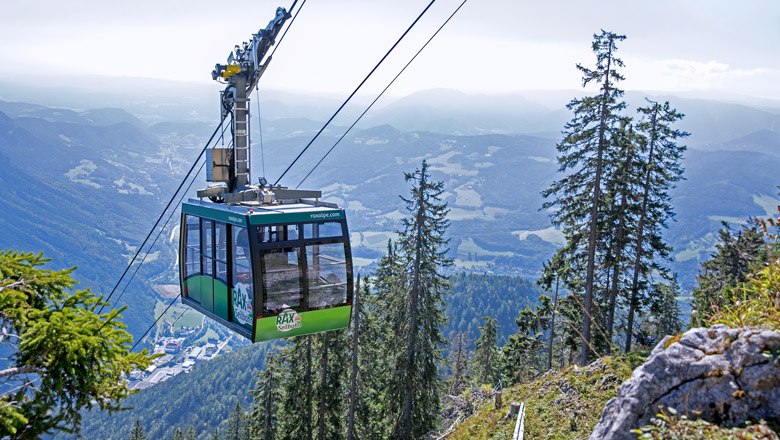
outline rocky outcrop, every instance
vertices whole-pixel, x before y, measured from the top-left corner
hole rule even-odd
[[[633,372],[632,376],[620,386],[617,396],[608,402],[599,422],[590,436],[590,440],[620,440],[637,438],[629,431],[645,425],[662,410],[671,407],[691,418],[701,418],[720,425],[735,426],[750,420],[764,419],[769,422],[780,423],[780,333],[773,331],[750,329],[732,329],[722,324],[708,328],[697,328],[689,330],[680,337],[667,337],[656,346],[647,361]]]

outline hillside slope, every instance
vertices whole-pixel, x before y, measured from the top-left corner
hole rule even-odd
[[[635,352],[625,356],[605,357],[583,368],[572,366],[561,370],[549,372],[532,381],[512,386],[504,389],[503,399],[505,406],[497,411],[492,402],[483,404],[474,415],[463,422],[446,438],[450,440],[469,439],[512,439],[516,418],[505,418],[509,402],[524,402],[526,406],[525,425],[525,438],[532,439],[564,440],[587,439],[596,424],[607,401],[616,395],[618,386],[631,375],[633,369],[643,362],[644,356]]]

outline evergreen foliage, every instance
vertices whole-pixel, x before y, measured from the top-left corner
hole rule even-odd
[[[593,303],[597,245],[605,240],[598,240],[598,232],[603,229],[603,215],[606,210],[602,196],[602,181],[608,163],[614,163],[618,155],[616,137],[622,118],[619,113],[626,108],[626,102],[622,100],[623,92],[616,84],[624,79],[617,69],[624,66],[622,60],[616,57],[617,43],[624,40],[625,36],[604,31],[594,36],[592,48],[597,57],[594,70],[577,63],[577,68],[582,74],[583,87],[590,83],[599,84],[600,90],[598,95],[572,100],[566,107],[574,113],[573,119],[565,125],[564,138],[557,146],[560,171],[569,173],[542,193],[548,199],[543,208],[559,207],[552,215],[552,222],[562,230],[567,239],[566,250],[566,259],[578,275],[585,275],[583,285],[576,285],[570,282],[568,287],[572,294],[583,295],[581,364],[587,363],[591,349],[591,324],[594,313]]]
[[[232,411],[228,420],[228,424],[224,432],[225,440],[248,440],[250,431],[247,416],[243,410],[240,403],[238,401],[233,411]],[[190,428],[192,432],[194,438],[194,428]]]
[[[772,217],[755,222],[761,231],[763,244],[757,248],[753,238],[747,239],[747,246],[738,246],[744,250],[752,249],[752,255],[739,253],[739,258],[734,258],[732,252],[723,252],[722,256],[732,254],[732,259],[714,259],[709,261],[720,261],[725,264],[720,269],[731,267],[736,272],[719,279],[729,283],[744,275],[739,271],[745,267],[751,267],[751,273],[744,276],[745,280],[734,287],[726,286],[719,298],[719,303],[705,313],[696,314],[706,325],[725,324],[734,327],[755,327],[773,330],[780,330],[780,217]],[[710,268],[717,269],[718,265],[711,265]],[[732,245],[740,240],[731,240]]]
[[[699,274],[696,279],[697,284],[692,293],[693,298],[692,305],[693,309],[691,319],[693,325],[702,325],[706,319],[716,311],[730,304],[733,300],[728,296],[728,292],[747,280],[748,275],[756,268],[764,265],[767,259],[764,238],[760,229],[755,223],[751,222],[734,231],[726,222],[718,233],[718,241],[714,254],[706,261],[702,263]]]
[[[545,332],[549,330],[552,313],[552,303],[549,297],[540,295],[540,304],[536,308],[527,307],[520,312],[516,322],[518,329],[516,333],[510,336],[509,340],[502,350],[504,360],[506,364],[505,375],[509,383],[515,383],[530,379],[540,372],[545,370],[544,366],[545,362],[544,337]]]
[[[570,313],[569,323],[581,322],[581,330],[568,329],[578,333],[580,340],[580,364],[586,364],[591,354],[609,354],[621,338],[625,341],[624,351],[631,351],[632,341],[639,330],[636,323],[647,321],[647,313],[655,300],[652,296],[660,282],[673,287],[673,277],[666,268],[671,248],[663,241],[662,232],[673,215],[669,192],[682,177],[683,170],[680,164],[685,148],[677,142],[689,134],[673,127],[684,116],[669,105],[648,100],[648,105],[637,109],[639,116],[638,123],[623,114],[627,104],[622,100],[623,92],[616,85],[625,78],[618,71],[624,64],[616,55],[617,45],[625,36],[603,31],[595,36],[592,47],[596,57],[596,66],[592,69],[577,65],[583,76],[583,85],[600,84],[597,95],[572,100],[567,107],[575,114],[565,127],[563,140],[557,145],[559,169],[565,175],[543,192],[546,201],[542,208],[557,208],[551,216],[552,222],[562,230],[567,242],[546,266],[540,283],[550,289],[553,279],[565,288],[569,302],[579,306],[579,312]],[[548,342],[548,365],[552,366],[552,349],[555,333],[553,327]],[[567,269],[559,274],[558,267]]]
[[[136,420],[133,426],[129,440],[147,440],[145,432],[139,420]]]
[[[258,373],[258,378],[256,386],[252,392],[253,396],[253,400],[251,416],[251,424],[254,439],[271,440],[275,438],[278,421],[277,414],[278,405],[281,400],[281,388],[279,385],[282,375],[281,366],[281,361],[278,353],[272,353],[267,357],[265,369]]]
[[[312,335],[306,335],[295,339],[281,350],[280,357],[283,361],[281,368],[285,372],[281,381],[282,391],[282,397],[278,414],[279,423],[278,438],[291,440],[304,439],[311,440],[313,436],[312,411],[313,380],[312,365],[313,358],[312,351]]]
[[[642,118],[636,127],[644,138],[640,144],[643,148],[644,182],[642,186],[642,198],[636,235],[634,254],[634,264],[630,292],[627,322],[625,352],[631,351],[634,317],[643,302],[643,292],[647,292],[650,274],[656,272],[661,279],[670,280],[668,271],[656,258],[666,259],[672,249],[664,243],[661,233],[674,213],[668,192],[683,177],[683,170],[680,164],[686,147],[678,144],[678,140],[690,135],[671,126],[685,116],[671,107],[668,101],[662,104],[647,100],[650,105],[637,110]]]
[[[473,379],[476,385],[480,385],[484,384],[493,385],[497,384],[499,379],[500,364],[499,349],[497,339],[497,332],[496,319],[489,317],[483,317],[484,324],[480,329],[480,335],[476,342],[476,348],[473,361],[472,374]]]
[[[386,325],[383,319],[387,319],[386,301],[379,297],[378,288],[373,293],[368,282],[363,281],[360,297],[360,331],[358,345],[358,356],[359,364],[355,430],[355,435],[358,439],[389,438],[392,420],[386,409],[387,403],[393,396],[388,395],[387,387],[389,371],[387,367],[394,354],[393,350],[387,351],[391,326]],[[388,265],[395,266],[395,251],[390,243],[388,255],[382,258],[378,271]],[[377,277],[377,284],[382,278]]]
[[[540,291],[532,282],[525,278],[501,275],[492,275],[476,273],[459,273],[451,276],[449,280],[451,285],[447,300],[447,322],[443,329],[444,334],[451,342],[457,339],[457,333],[467,333],[468,348],[473,349],[474,339],[479,333],[479,327],[483,324],[482,317],[489,316],[496,320],[498,342],[501,346],[516,329],[515,319],[519,309],[535,304]]]
[[[127,353],[132,338],[120,320],[123,308],[100,314],[95,309],[107,304],[88,290],[71,291],[77,282],[71,277],[74,269],[55,271],[39,268],[50,261],[37,254],[0,250],[0,344],[9,357],[0,373],[0,388],[5,390],[0,400],[0,437],[26,439],[58,431],[77,432],[81,424],[81,410],[96,407],[109,410],[119,410],[121,400],[130,394],[122,378],[134,369],[146,368],[151,361],[145,352]]]
[[[469,353],[465,341],[466,333],[459,333],[453,342],[454,348],[450,350],[450,363],[451,375],[449,381],[449,395],[460,395],[471,378],[471,371],[469,368]],[[496,353],[498,351],[496,346]]]
[[[427,164],[424,160],[420,168],[411,173],[405,173],[406,182],[413,182],[409,198],[403,198],[410,217],[403,219],[404,230],[399,234],[399,245],[403,252],[401,262],[404,273],[404,289],[396,300],[401,306],[401,319],[396,333],[391,335],[391,345],[401,353],[392,369],[389,388],[400,400],[400,412],[393,430],[393,437],[400,439],[420,438],[435,429],[440,407],[440,397],[438,387],[438,364],[441,359],[441,349],[443,342],[440,328],[445,323],[443,297],[448,286],[446,278],[439,271],[452,263],[446,255],[448,240],[443,237],[449,222],[446,217],[448,211],[446,203],[441,201],[443,182],[431,181]]]
[[[683,328],[680,309],[677,298],[681,292],[678,284],[673,280],[669,282],[660,282],[654,283],[649,295],[651,299],[646,319],[640,325],[635,334],[637,344],[641,350],[652,350],[666,335],[677,335]]]
[[[161,383],[134,394],[126,399],[124,405],[132,409],[111,414],[94,411],[86,417],[82,430],[83,437],[90,439],[127,439],[135,420],[141,420],[149,439],[171,439],[176,428],[186,429],[193,426],[199,439],[211,435],[217,427],[224,439],[231,412],[235,409],[237,401],[245,408],[250,407],[253,388],[257,380],[257,374],[264,366],[267,352],[277,344],[251,344],[232,351],[207,362],[196,365],[189,374],[180,374]],[[70,440],[72,436],[57,435],[57,439]]]

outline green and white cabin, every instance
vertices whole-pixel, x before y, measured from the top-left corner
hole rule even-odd
[[[197,192],[197,197],[182,204],[179,256],[180,281],[182,302],[255,342],[339,329],[349,327],[353,294],[352,261],[347,223],[344,210],[335,205],[319,201],[322,195],[320,191],[290,189],[276,184],[271,185],[262,177],[253,186],[250,175],[250,128],[249,99],[270,59],[266,54],[290,14],[280,7],[268,25],[230,53],[226,65],[216,64],[211,78],[227,86],[220,94],[221,122],[208,144],[228,121],[231,135],[228,146],[214,144],[206,150],[206,181],[215,183]]]
[[[256,203],[227,204],[206,202],[192,199],[182,204],[180,252],[180,278],[183,303],[212,318],[254,342],[264,341],[349,327],[353,286],[349,233],[344,211],[334,205],[321,203],[297,203],[272,206]]]

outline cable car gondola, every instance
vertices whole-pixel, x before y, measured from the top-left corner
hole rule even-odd
[[[256,203],[224,204],[190,200],[182,205],[182,226],[180,249],[180,266],[183,303],[205,314],[255,342],[343,328],[349,325],[353,287],[349,235],[344,211],[332,204],[318,203],[295,203],[272,206]]]
[[[179,255],[180,284],[183,303],[216,320],[242,336],[257,342],[344,328],[349,325],[353,290],[351,251],[345,211],[336,205],[319,201],[322,192],[292,189],[268,184],[262,177],[257,185],[250,185],[249,98],[271,57],[263,59],[290,13],[278,7],[275,18],[249,42],[231,52],[226,65],[216,65],[212,78],[227,85],[221,96],[222,122],[229,120],[232,137],[230,146],[206,148],[206,180],[215,184],[197,192],[197,197],[182,204]]]

